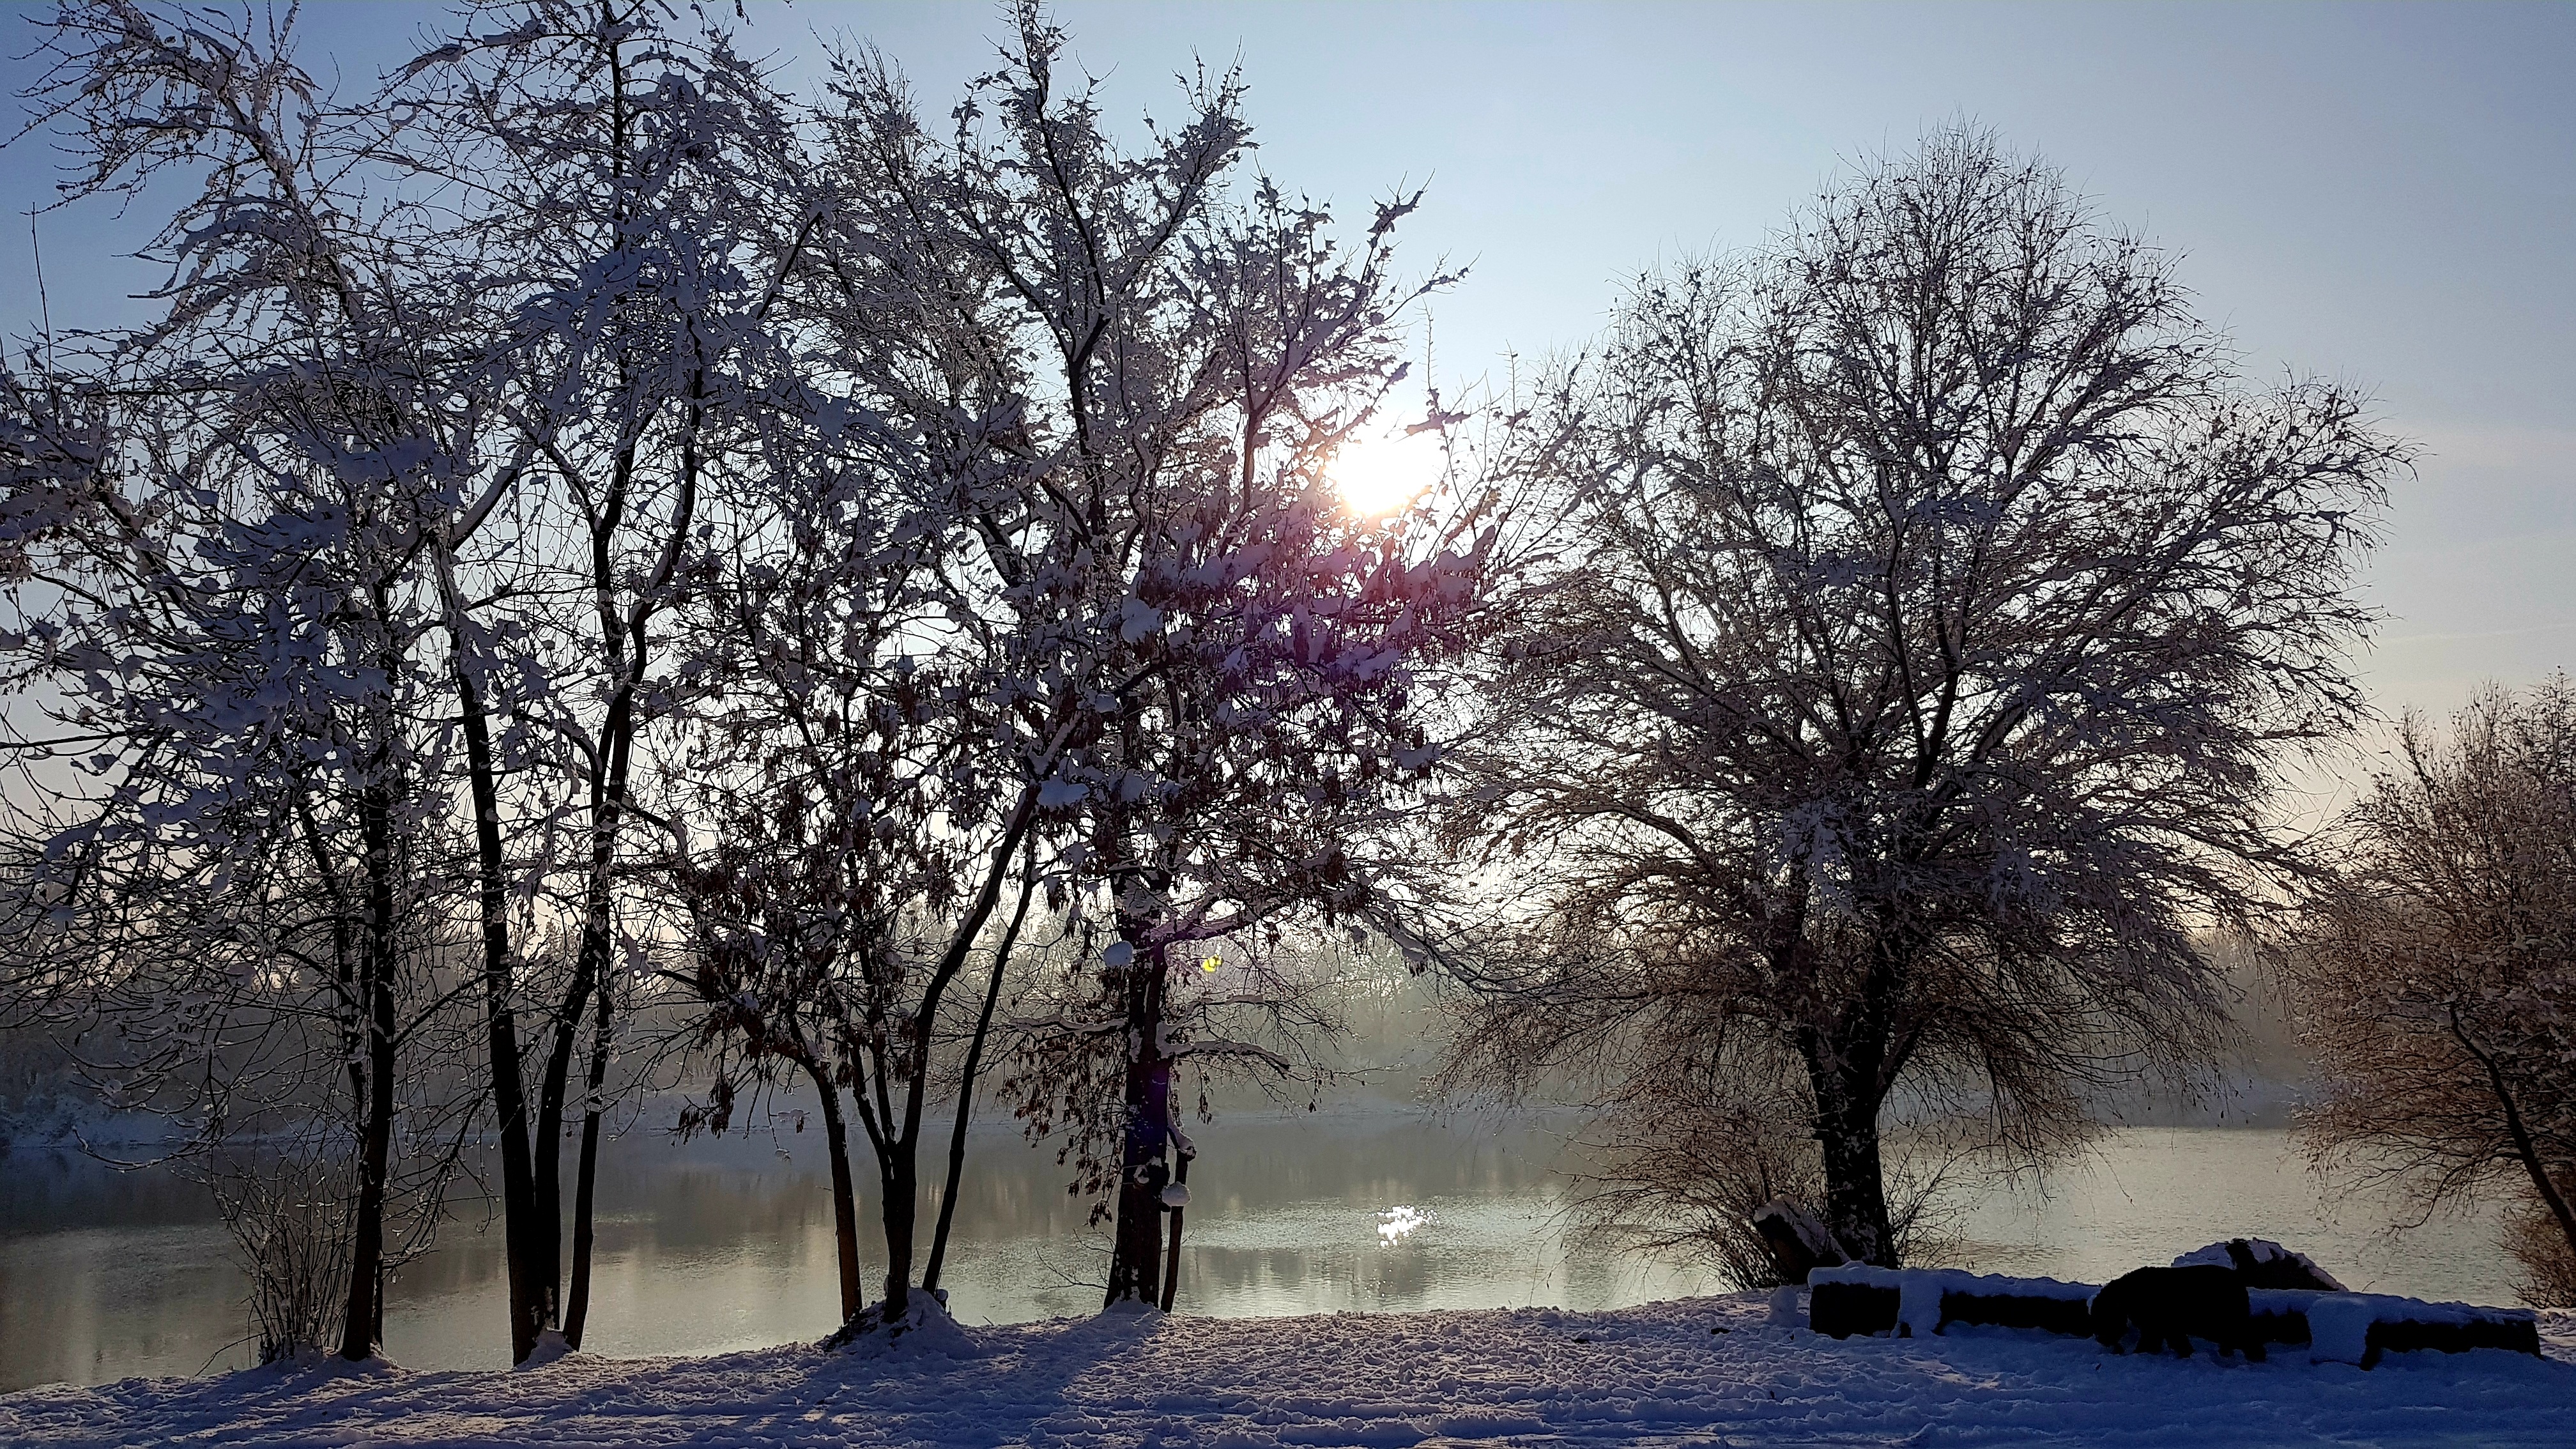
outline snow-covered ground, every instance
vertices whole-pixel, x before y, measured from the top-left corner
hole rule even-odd
[[[2026,1445],[2217,1446],[2307,1444],[2576,1445],[2576,1314],[2543,1315],[2548,1360],[2497,1352],[2395,1355],[2369,1373],[2278,1346],[2268,1363],[2108,1356],[2090,1342],[2000,1330],[1960,1330],[1935,1338],[1831,1340],[1774,1323],[1760,1297],[1702,1298],[1596,1314],[1535,1310],[1225,1320],[1136,1314],[919,1335],[873,1357],[789,1347],[706,1358],[618,1360],[576,1355],[517,1372],[408,1372],[386,1365],[245,1371],[203,1380],[132,1380],[96,1388],[45,1387],[0,1398],[0,1443],[31,1449],[96,1445],[993,1445],[1208,1446],[1457,1444]]]

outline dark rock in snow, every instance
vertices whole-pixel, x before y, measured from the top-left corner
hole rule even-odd
[[[1813,1214],[1785,1196],[1779,1196],[1755,1211],[1750,1219],[1770,1252],[1784,1284],[1805,1284],[1816,1268],[1840,1266],[1850,1261],[1828,1228]]]

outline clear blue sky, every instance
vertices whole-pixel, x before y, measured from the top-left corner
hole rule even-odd
[[[1400,184],[1429,184],[1425,208],[1405,230],[1416,261],[1472,262],[1471,276],[1434,313],[1437,373],[1454,380],[1581,341],[1600,323],[1622,277],[1663,257],[1757,242],[1850,158],[1908,146],[1926,127],[1964,116],[2059,164],[2110,216],[2184,255],[2183,275],[2256,373],[2319,372],[2368,385],[2392,426],[2426,445],[2420,479],[2401,488],[2367,588],[2391,617],[2363,670],[2384,708],[2450,709],[2481,678],[2521,684],[2576,661],[2576,4],[2271,5],[1159,4],[1066,0],[1058,11],[1118,120],[1174,112],[1172,76],[1196,57],[1245,65],[1262,164],[1289,186],[1344,202],[1353,215]],[[818,32],[866,36],[904,66],[934,110],[990,61],[1001,12],[977,3],[754,3],[749,45],[808,75]],[[104,316],[104,301],[146,278],[114,255],[140,240],[131,222],[94,208],[40,218],[56,323]],[[439,7],[322,2],[306,10],[307,64],[359,91]],[[39,144],[0,150],[0,194],[21,218],[0,234],[0,325],[33,315],[24,208],[49,198],[54,160]]]

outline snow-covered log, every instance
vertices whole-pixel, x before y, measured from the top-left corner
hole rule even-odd
[[[1862,1264],[1818,1269],[1811,1275],[1810,1328],[1833,1337],[1892,1332],[1901,1337],[1923,1337],[1942,1332],[1952,1323],[2031,1328],[2078,1336],[2090,1333],[2089,1305],[2097,1286],[2042,1278],[2017,1278],[1938,1269],[1891,1270]]]
[[[1836,1339],[1859,1335],[1932,1336],[1957,1323],[2030,1328],[2077,1337],[2091,1333],[2090,1304],[2096,1285],[1932,1269],[1891,1270],[1862,1264],[1816,1269],[1810,1276],[1809,1328]],[[2541,1351],[2534,1311],[2421,1300],[2389,1295],[2254,1288],[2247,1293],[2254,1326],[2265,1341],[2308,1346],[2311,1362],[2344,1362],[2373,1368],[2386,1353],[2430,1349],[2453,1353],[2488,1347],[2536,1355]]]
[[[2270,1325],[2278,1341],[2307,1344],[2312,1362],[2344,1362],[2371,1369],[2387,1353],[2431,1349],[2453,1354],[2479,1348],[2494,1348],[2537,1355],[2540,1351],[2536,1315],[2530,1310],[2420,1300],[2390,1295],[2310,1292],[2295,1290],[2256,1290],[2248,1294],[2260,1327]]]

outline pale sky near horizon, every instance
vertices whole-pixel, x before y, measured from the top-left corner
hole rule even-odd
[[[1397,186],[1428,185],[1423,208],[1401,231],[1412,266],[1467,262],[1470,274],[1432,310],[1434,374],[1451,384],[1581,342],[1601,324],[1623,278],[1662,259],[1756,243],[1855,157],[1905,149],[1928,128],[1964,117],[2059,165],[2109,218],[2182,255],[2181,275],[2257,377],[2319,373],[2366,386],[2390,427],[2424,445],[2418,477],[2398,488],[2364,590],[2390,616],[2360,668],[2382,709],[2450,710],[2482,679],[2524,685],[2576,663],[2576,4],[1775,5],[1344,3],[1198,5],[1062,0],[1075,58],[1103,78],[1106,115],[1136,137],[1142,114],[1175,115],[1173,75],[1197,59],[1243,65],[1261,165],[1288,187],[1333,200],[1356,222]],[[754,3],[745,48],[809,77],[824,35],[871,39],[910,74],[928,112],[943,113],[970,74],[989,67],[1003,14],[985,3]],[[115,255],[140,243],[143,228],[94,205],[39,217],[55,324],[98,318],[152,275]],[[323,2],[304,13],[306,65],[358,94],[443,7]],[[38,143],[0,149],[0,195],[19,218],[0,234],[0,322],[16,338],[35,312],[25,211],[50,199],[55,158]],[[14,57],[36,39],[22,23],[0,45]],[[0,70],[14,92],[34,69],[11,59]]]

